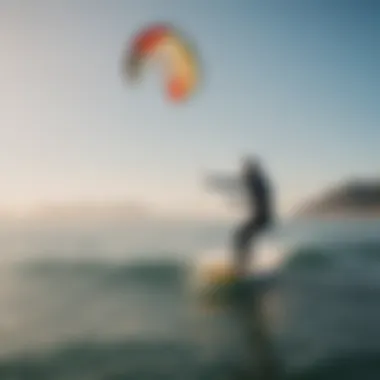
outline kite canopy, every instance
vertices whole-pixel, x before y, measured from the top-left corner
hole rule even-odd
[[[165,86],[168,97],[173,101],[182,101],[190,97],[193,93],[199,81],[199,72],[198,63],[194,52],[183,36],[176,30],[172,27],[160,24],[145,28],[136,35],[133,40],[127,56],[126,65],[126,72],[130,79],[135,80],[141,77],[142,69],[147,61],[163,58],[164,62],[165,76]]]

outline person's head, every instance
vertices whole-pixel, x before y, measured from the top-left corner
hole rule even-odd
[[[242,160],[242,170],[243,174],[254,173],[260,172],[261,171],[261,167],[259,159],[256,157],[244,157]]]

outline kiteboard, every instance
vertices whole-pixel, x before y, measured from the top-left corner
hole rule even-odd
[[[273,286],[275,279],[274,275],[269,275],[251,274],[244,277],[237,276],[231,265],[214,264],[203,269],[198,276],[196,289],[197,297],[204,303],[211,305],[228,306],[232,306],[238,303],[245,302],[249,302],[266,292]]]

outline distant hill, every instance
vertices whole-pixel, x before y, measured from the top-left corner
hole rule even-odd
[[[336,216],[341,217],[347,216],[380,217],[380,180],[357,180],[353,181],[349,181],[326,192],[316,199],[312,200],[301,206],[295,216],[308,217],[315,217],[319,216],[334,217]]]

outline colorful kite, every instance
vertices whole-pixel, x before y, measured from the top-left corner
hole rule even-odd
[[[178,102],[188,99],[193,93],[199,81],[199,71],[198,62],[194,52],[182,35],[172,27],[165,25],[155,25],[144,29],[137,34],[133,40],[132,45],[127,56],[126,71],[129,77],[135,80],[141,77],[141,71],[147,61],[151,59],[163,59],[165,67],[166,92],[170,100]]]

